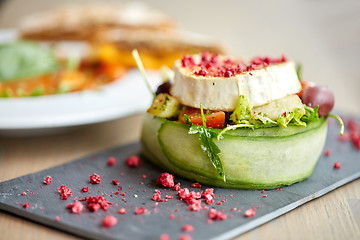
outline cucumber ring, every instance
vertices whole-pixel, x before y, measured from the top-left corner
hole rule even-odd
[[[327,122],[325,117],[309,124],[305,127],[297,126],[260,128],[255,130],[247,129],[237,129],[226,133],[221,141],[213,139],[221,150],[220,157],[223,165],[226,178],[226,182],[223,181],[201,148],[197,136],[188,134],[189,126],[184,124],[167,120],[147,114],[144,120],[141,139],[142,143],[142,152],[145,157],[163,169],[181,177],[207,185],[228,188],[257,189],[270,189],[292,184],[304,180],[312,174],[325,143],[327,131]]]

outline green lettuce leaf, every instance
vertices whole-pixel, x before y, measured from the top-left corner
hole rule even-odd
[[[50,48],[44,47],[36,43],[25,41],[18,41],[20,42],[15,42],[3,44],[0,44],[0,83],[4,82],[8,82],[27,79],[55,72],[58,68],[58,62]]]

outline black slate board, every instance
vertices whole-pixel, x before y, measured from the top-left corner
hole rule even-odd
[[[209,226],[207,214],[208,210],[204,209],[199,212],[189,211],[187,205],[178,198],[175,190],[156,187],[155,180],[162,171],[156,167],[142,159],[141,167],[134,169],[129,168],[125,163],[125,159],[131,155],[139,153],[141,147],[139,143],[132,144],[111,149],[53,168],[0,183],[0,209],[51,227],[91,239],[158,239],[162,233],[167,233],[173,240],[184,234],[181,229],[184,224],[191,224],[195,230],[188,233],[193,239],[226,239],[234,237],[273,219],[301,205],[359,177],[360,173],[360,151],[355,149],[350,142],[338,142],[339,126],[331,120],[325,148],[331,149],[332,153],[327,157],[322,154],[312,176],[303,182],[286,187],[281,190],[273,189],[263,193],[259,190],[239,190],[215,188],[215,202],[211,207],[222,210],[229,215],[225,221],[215,221]],[[67,203],[72,203],[75,197],[82,197],[89,196],[94,195],[108,194],[105,198],[113,203],[107,212],[100,210],[94,213],[85,210],[80,214],[71,214],[67,208]],[[156,207],[151,199],[155,189],[160,189],[163,198],[167,194],[175,197],[167,202],[160,202]],[[57,189],[62,183],[72,189],[73,195],[67,200],[61,200]],[[101,224],[103,217],[111,214],[118,218],[118,224],[111,228],[104,228]],[[89,174],[98,173],[102,178],[102,183],[94,185],[89,183]],[[199,189],[190,187],[193,183],[176,177],[175,182],[181,182],[181,187],[187,187],[191,190],[199,191]],[[252,207],[258,207],[255,217],[246,218],[243,212]],[[122,188],[120,192],[125,192],[125,196],[115,194],[118,187],[112,184],[112,179],[118,179]],[[139,215],[134,214],[134,209],[141,206],[149,210],[149,214]],[[107,159],[112,156],[116,158],[116,165],[111,167],[107,166]],[[48,175],[52,176],[53,182],[49,185],[43,184],[43,179]],[[342,165],[341,169],[333,169],[334,161],[339,161]],[[121,208],[126,208],[127,212],[124,216],[117,212]],[[80,192],[83,186],[89,186],[89,193]],[[26,202],[30,203],[30,208],[26,209],[20,205]],[[220,205],[215,204],[223,199],[228,199]],[[60,221],[55,220],[56,216],[60,216]],[[171,214],[175,215],[174,219],[169,218]],[[206,186],[200,188],[205,191]],[[268,197],[261,197],[264,193]],[[25,196],[20,194],[26,192]]]

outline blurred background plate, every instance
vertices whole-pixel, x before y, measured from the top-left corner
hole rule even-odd
[[[1,111],[0,124],[0,135],[34,135],[52,133],[61,131],[68,127],[79,126],[107,121],[146,111],[152,100],[152,96],[148,90],[137,70],[131,70],[123,78],[102,87],[96,91],[89,90],[80,92],[57,95],[26,98],[6,98],[0,99],[0,107]],[[161,82],[158,72],[149,72],[148,76],[153,88]]]

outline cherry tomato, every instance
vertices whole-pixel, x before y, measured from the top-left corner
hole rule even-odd
[[[210,113],[206,114],[206,110],[204,110],[206,122],[206,126],[212,128],[216,128],[220,129],[224,128],[225,120],[225,112],[221,111],[210,111]],[[184,123],[184,115],[187,114],[190,120],[193,124],[199,125],[203,125],[203,123],[200,109],[194,108],[189,108],[181,114],[179,118],[180,122]]]

